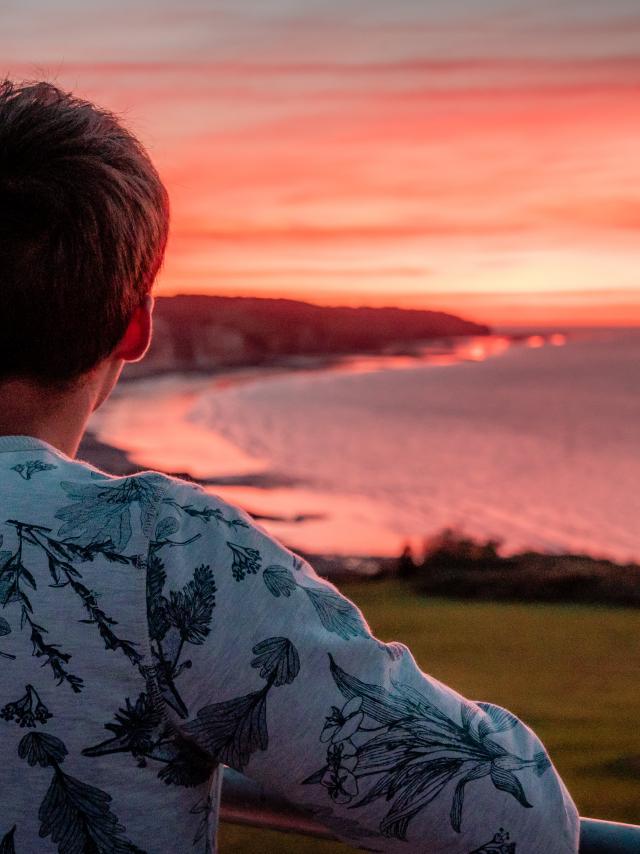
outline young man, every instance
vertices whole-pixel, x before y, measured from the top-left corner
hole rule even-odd
[[[538,738],[512,714],[494,705],[469,701],[420,670],[406,647],[377,641],[357,608],[239,509],[189,483],[152,471],[116,478],[74,458],[89,415],[107,398],[126,362],[142,359],[151,338],[152,285],[164,254],[168,223],[168,197],[142,146],[111,115],[48,84],[19,85],[0,83],[0,350],[0,714],[0,852],[123,853],[212,852],[214,845],[223,762],[308,810],[352,846],[383,852],[501,852],[567,854],[578,851],[578,817],[574,806]]]

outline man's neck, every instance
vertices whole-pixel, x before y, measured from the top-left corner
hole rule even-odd
[[[89,417],[96,404],[96,390],[92,383],[85,383],[75,386],[70,390],[62,392],[43,387],[31,381],[22,379],[14,379],[0,383],[0,435],[27,435],[44,440],[70,457],[75,457]]]

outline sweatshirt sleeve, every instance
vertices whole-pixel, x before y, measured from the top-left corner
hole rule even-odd
[[[210,762],[228,765],[312,814],[348,845],[373,851],[535,854],[574,854],[578,849],[579,819],[573,803],[538,737],[523,723],[502,707],[469,700],[420,670],[406,646],[375,639],[359,609],[299,557],[267,533],[242,510],[184,481],[167,478],[147,562],[147,612],[151,653],[162,700],[171,723],[182,738]]]

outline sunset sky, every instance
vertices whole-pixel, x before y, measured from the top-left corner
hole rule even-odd
[[[172,237],[157,293],[197,292],[292,297],[333,304],[396,305],[444,309],[496,324],[640,324],[640,4],[635,0],[240,0],[234,2],[123,0],[5,0],[0,10],[0,72],[14,78],[46,78],[118,112],[146,144],[168,186],[173,204]]]

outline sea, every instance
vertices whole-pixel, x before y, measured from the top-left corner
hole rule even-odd
[[[529,548],[548,553],[582,553],[623,562],[640,561],[640,329],[580,330],[551,334],[494,335],[487,338],[432,343],[417,355],[356,356],[328,366],[307,365],[231,371],[204,376],[173,374],[121,383],[109,401],[95,413],[89,427],[104,441],[127,450],[141,467],[188,473],[211,482],[207,489],[259,516],[261,524],[290,547],[312,553],[365,556],[398,554],[407,543],[417,553],[448,527],[479,540],[496,539],[504,555]]]

